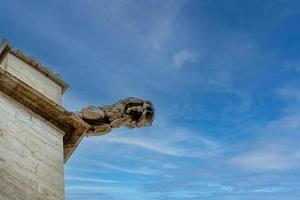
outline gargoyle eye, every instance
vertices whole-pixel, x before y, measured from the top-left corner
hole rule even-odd
[[[146,109],[148,111],[152,111],[152,107],[151,106],[147,106]]]

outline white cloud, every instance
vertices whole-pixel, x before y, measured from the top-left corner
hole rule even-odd
[[[138,136],[127,133],[125,137],[119,134],[114,134],[103,136],[99,142],[106,142],[114,144],[122,144],[140,148],[162,154],[170,156],[193,157],[204,157],[213,155],[219,152],[219,145],[215,142],[208,139],[198,133],[192,133],[188,130],[183,129],[179,129],[175,127],[166,127],[162,128],[156,127],[152,127],[151,133],[149,133],[146,135],[140,135]],[[159,133],[158,135],[154,133]]]
[[[154,151],[160,153],[175,156],[181,156],[183,152],[179,149],[171,146],[168,146],[161,144],[157,141],[147,141],[143,139],[135,138],[117,137],[106,137],[108,138],[104,138],[102,141],[115,143],[119,144],[123,144],[136,146],[142,148]]]
[[[294,136],[299,135],[300,125],[300,112],[297,113],[288,115],[287,115],[280,118],[276,120],[269,122],[263,130],[265,132],[271,136],[272,135],[273,137],[275,133],[276,135],[274,136],[278,137],[282,137],[282,139],[286,138],[288,136]],[[283,136],[284,133],[284,138]]]
[[[289,115],[283,116],[276,120],[270,121],[263,126],[255,129],[258,134],[258,138],[253,142],[246,145],[250,148],[230,159],[230,164],[248,170],[256,171],[260,172],[285,171],[292,170],[300,167],[300,144],[299,140],[300,134],[299,135],[300,125],[300,113],[297,113]]]
[[[137,191],[131,188],[127,188],[123,186],[122,187],[110,186],[90,186],[86,185],[74,186],[70,185],[72,186],[67,186],[66,189],[68,192],[75,191],[75,192],[82,191],[80,192],[84,191],[86,193],[95,192],[108,193],[113,193],[117,191],[118,191],[119,195],[121,193],[134,193]]]
[[[88,3],[86,10],[90,11],[86,15],[90,17],[89,19],[94,22],[96,26],[99,26],[117,34],[122,34],[122,37],[130,40],[142,46],[156,50],[161,50],[170,37],[171,35],[175,20],[182,6],[187,2],[186,0],[178,1],[166,0],[161,2],[151,1],[132,1],[128,0],[126,1],[121,1],[95,2],[93,1]],[[107,21],[109,18],[109,24]]]
[[[171,169],[171,170],[180,168],[176,165],[169,163],[162,163],[162,167],[166,169]]]
[[[180,69],[184,65],[189,62],[194,63],[197,61],[197,57],[191,52],[189,50],[183,49],[185,50],[182,50],[174,54],[173,59],[173,66],[174,64],[173,68]]]
[[[128,173],[134,174],[149,175],[154,175],[159,173],[159,171],[146,167],[141,168],[137,168],[133,169],[134,168],[128,168],[121,166],[119,166],[111,164],[101,161],[93,161],[98,165],[105,168],[112,170]]]
[[[230,163],[234,165],[248,170],[259,171],[263,172],[264,171],[282,171],[292,169],[292,168],[300,166],[300,152],[286,153],[279,152],[273,151],[269,151],[257,150],[259,151],[254,151],[245,153],[237,156],[231,159]]]
[[[105,179],[93,178],[88,178],[73,176],[65,176],[65,180],[72,181],[90,182],[99,183],[116,183],[120,181],[112,180]]]

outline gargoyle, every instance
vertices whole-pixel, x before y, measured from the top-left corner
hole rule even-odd
[[[106,134],[112,130],[112,128],[117,128],[123,126],[130,128],[135,128],[149,126],[151,125],[155,117],[155,109],[153,105],[150,101],[145,101],[141,99],[133,97],[131,97],[119,101],[119,102],[112,105],[99,107],[89,106],[76,113],[80,118],[92,127],[87,131],[86,135],[89,136]]]

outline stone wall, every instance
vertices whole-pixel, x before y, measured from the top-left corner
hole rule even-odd
[[[3,59],[4,60],[0,63],[0,67],[2,68],[19,79],[27,84],[39,92],[58,104],[61,104],[62,90],[61,86],[60,86],[50,79],[43,74],[38,71],[31,66],[26,63],[10,53]]]
[[[7,96],[0,92],[0,200],[60,200],[64,199],[64,174],[63,143],[63,132],[47,122]]]

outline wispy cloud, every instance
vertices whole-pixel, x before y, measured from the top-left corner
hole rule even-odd
[[[244,169],[254,171],[261,172],[284,171],[288,171],[296,169],[300,167],[300,155],[299,140],[300,136],[299,132],[300,126],[300,113],[296,111],[292,114],[283,115],[279,118],[275,120],[269,121],[264,125],[257,127],[253,130],[257,133],[257,137],[255,141],[250,144],[247,144],[246,150],[242,152],[230,159],[229,163]],[[294,94],[291,96],[295,96]]]
[[[101,183],[116,183],[120,181],[112,180],[105,179],[95,178],[87,178],[80,176],[65,176],[65,180],[70,181],[88,182]]]
[[[98,165],[107,169],[122,172],[134,174],[147,175],[154,175],[159,173],[159,171],[147,167],[137,168],[127,168],[123,166],[120,166],[111,164],[101,161],[93,161]]]
[[[183,66],[189,62],[191,63],[195,63],[197,61],[197,57],[190,51],[185,49],[183,50],[182,50],[174,54],[173,59],[173,67],[171,68],[175,69],[179,69],[183,67]]]
[[[74,191],[68,191],[66,195],[66,199],[69,200],[80,200],[84,199],[93,200],[100,200],[98,199],[105,200],[124,200],[126,199],[121,197],[117,197],[110,195],[105,194],[102,192],[90,192],[92,191],[87,192],[81,191],[82,192]]]
[[[150,193],[156,193],[163,194],[169,197],[175,197],[173,198],[180,197],[196,197],[196,199],[212,197],[217,197],[221,198],[225,195],[232,194],[245,194],[268,193],[289,192],[290,188],[276,184],[267,186],[240,185],[236,184],[227,184],[223,183],[202,181],[190,180],[180,180],[182,181],[159,182],[155,182],[148,184],[146,184],[143,188],[144,191]]]
[[[125,193],[135,193],[136,191],[134,189],[130,188],[123,187],[117,186],[93,186],[85,185],[82,185],[78,186],[67,186],[66,189],[68,191],[84,191],[85,193],[92,192],[98,192],[105,193],[109,192],[110,193],[115,193],[113,192],[117,191],[124,194]]]
[[[108,18],[110,23],[103,23],[100,25],[104,26],[112,32],[120,33],[134,43],[154,50],[161,50],[165,44],[170,38],[175,20],[182,6],[186,4],[187,0],[179,1],[173,1],[167,0],[163,2],[149,1],[136,1],[131,0],[127,1],[111,1],[103,3],[95,2],[89,2],[86,9],[90,11],[87,14],[94,23],[98,26],[102,22]]]
[[[163,137],[162,134],[152,134],[150,138],[148,135],[152,133],[145,134],[144,136],[138,136],[126,135],[126,136],[115,134],[105,136],[98,142],[106,142],[118,144],[122,144],[140,148],[145,149],[143,150],[153,151],[157,153],[171,156],[188,157],[204,157],[214,155],[220,151],[219,145],[217,143],[206,138],[200,134],[192,133],[188,130],[182,129],[177,129],[174,127],[167,127],[158,129],[159,133],[165,132],[167,136]],[[167,133],[171,131],[171,128],[173,133],[168,135]],[[193,137],[197,137],[196,139]]]
[[[182,156],[184,155],[182,151],[178,148],[173,147],[171,146],[167,146],[162,144],[156,143],[159,141],[147,141],[143,139],[134,138],[118,137],[106,137],[108,138],[104,138],[102,141],[106,142],[110,142],[118,144],[122,144],[131,145],[146,149],[154,151],[160,153],[175,156]]]
[[[284,171],[292,169],[300,166],[300,151],[296,152],[287,153],[281,152],[276,152],[276,150],[272,151],[264,151],[260,150],[262,151],[255,151],[249,152],[239,155],[235,157],[230,160],[230,163],[236,166],[249,170],[257,171],[261,172],[270,171]]]

